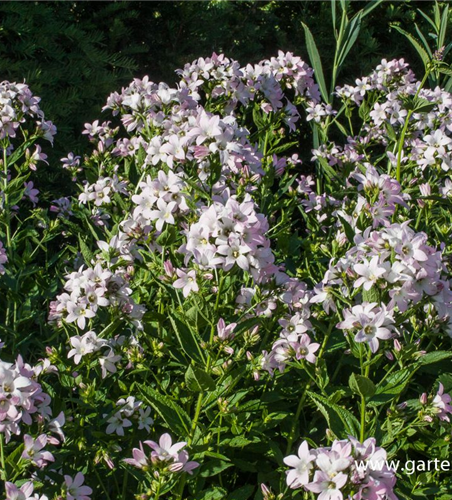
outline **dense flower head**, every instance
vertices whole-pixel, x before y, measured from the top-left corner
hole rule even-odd
[[[427,234],[417,233],[409,226],[410,221],[406,221],[401,224],[393,223],[376,230],[370,227],[354,236],[354,246],[336,262],[332,260],[323,280],[316,288],[316,295],[310,302],[322,303],[326,311],[338,308],[332,294],[328,290],[337,290],[358,302],[356,306],[344,310],[344,320],[338,324],[338,328],[356,332],[355,337],[356,342],[368,342],[374,353],[378,348],[378,339],[386,340],[393,337],[391,326],[394,321],[394,316],[407,311],[409,307],[418,303],[422,300],[427,300],[436,311],[438,318],[447,319],[450,315],[452,298],[448,281],[444,278],[445,266],[442,256],[442,252],[427,244]],[[362,300],[363,294],[374,289],[381,303],[368,304]]]
[[[16,138],[19,127],[27,121],[33,122],[36,129],[36,134],[41,136],[53,143],[53,136],[56,132],[56,129],[52,123],[44,121],[44,114],[39,105],[40,101],[39,97],[33,95],[29,87],[24,83],[13,83],[6,81],[0,82],[0,139],[12,139]]]
[[[265,237],[265,233],[268,229],[268,224],[264,216],[256,212],[256,206],[248,194],[240,204],[233,196],[224,201],[220,199],[208,207],[201,207],[199,221],[191,225],[186,233],[186,242],[180,247],[179,251],[185,254],[185,263],[188,264],[191,259],[202,269],[222,269],[227,272],[236,266],[241,269],[250,273],[256,281],[265,281],[274,268],[274,259],[269,240]]]
[[[285,101],[288,106],[288,113],[292,104],[285,94],[287,90],[291,89],[295,95],[317,102],[320,96],[318,87],[313,78],[313,70],[299,57],[295,56],[291,53],[279,51],[278,56],[254,65],[249,64],[241,68],[238,62],[221,55],[213,54],[211,58],[200,58],[177,72],[182,78],[182,83],[194,93],[200,90],[200,86],[209,86],[214,98],[227,97],[225,108],[231,112],[239,105],[247,106],[250,102],[258,102],[264,112],[276,111],[283,108]]]
[[[319,495],[315,498],[322,500],[341,500],[345,498],[352,498],[356,500],[371,498],[378,500],[396,499],[393,490],[396,480],[394,471],[387,466],[386,461],[387,456],[385,450],[377,446],[374,438],[370,438],[361,443],[352,436],[345,440],[335,440],[330,447],[323,447],[310,449],[307,441],[303,441],[299,447],[297,455],[291,455],[284,458],[284,463],[292,468],[287,472],[286,481],[288,486],[293,489],[301,488]]]
[[[8,363],[0,360],[0,433],[4,434],[7,442],[11,439],[12,435],[20,435],[22,425],[31,426],[35,418],[43,418],[49,421],[52,413],[50,406],[51,400],[50,396],[43,391],[40,383],[35,380],[37,375],[41,372],[40,366],[32,367],[24,362],[20,355],[14,363]]]
[[[95,317],[99,308],[113,306],[126,315],[139,323],[144,311],[130,296],[131,292],[126,277],[119,273],[114,274],[98,262],[94,267],[84,269],[84,266],[66,276],[65,293],[61,294],[52,305],[49,319],[53,321],[63,318],[68,323],[75,322],[82,331],[86,328],[87,321]]]

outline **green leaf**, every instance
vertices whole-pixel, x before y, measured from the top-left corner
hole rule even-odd
[[[343,426],[343,429],[338,429],[335,433],[340,437],[344,435],[344,431],[348,434],[355,436],[355,437],[359,435],[358,431],[360,426],[359,422],[356,418],[351,412],[344,408],[338,405],[331,402],[325,397],[315,393],[308,391],[309,398],[315,402],[320,402],[326,409],[330,409],[335,412],[342,422]]]
[[[438,67],[437,66],[437,70],[441,73],[450,76],[452,76],[452,69],[442,66]]]
[[[424,46],[424,47],[430,58],[432,58],[433,55],[429,45],[423,34],[419,28],[417,24],[415,24],[415,28],[418,35],[420,39]]]
[[[7,160],[8,165],[12,165],[18,161],[24,154],[26,150],[36,142],[37,137],[35,136],[34,136],[22,144],[11,154]]]
[[[83,240],[80,234],[78,235],[80,250],[81,252],[86,264],[89,265],[94,258],[94,256],[92,252],[88,246]]]
[[[177,231],[175,226],[173,225],[166,225],[165,230],[158,236],[156,240],[157,244],[161,245],[162,246],[169,246],[176,240],[177,236]]]
[[[365,122],[369,121],[370,117],[370,109],[368,104],[367,101],[363,101],[360,107],[359,108],[358,113],[361,119]]]
[[[437,104],[421,98],[418,98],[414,103],[414,107],[413,112],[420,113],[429,112],[433,110]]]
[[[183,350],[191,359],[205,365],[205,361],[203,353],[199,344],[199,340],[196,335],[194,331],[188,326],[175,316],[170,316],[169,318],[172,325],[177,338]]]
[[[405,368],[390,375],[382,382],[378,384],[375,394],[370,400],[369,404],[375,406],[381,405],[389,402],[404,391],[416,369],[411,367],[412,368]]]
[[[262,112],[260,109],[259,105],[256,104],[253,108],[252,112],[253,120],[254,123],[258,129],[259,130],[261,130],[265,128],[265,121],[264,121]]]
[[[370,303],[375,302],[380,303],[380,295],[378,287],[374,284],[370,289],[371,290],[367,290],[363,289],[362,294],[363,300]]]
[[[139,384],[138,387],[144,399],[161,417],[167,424],[171,430],[179,435],[189,435],[191,423],[190,418],[183,408],[179,404],[145,384]]]
[[[435,32],[437,31],[437,28],[433,20],[426,14],[420,9],[417,9],[417,12],[422,15],[427,22],[431,25]]]
[[[397,142],[398,139],[393,127],[389,123],[385,123],[385,127],[389,138],[392,142]]]
[[[349,379],[349,386],[352,392],[361,396],[370,398],[374,395],[376,391],[376,387],[374,383],[367,377],[363,376],[359,374],[352,373]]]
[[[342,217],[338,215],[338,217],[344,229],[344,231],[350,243],[353,243],[355,235],[355,232],[349,223]]]
[[[305,33],[307,50],[313,68],[315,73],[316,80],[319,86],[320,91],[325,102],[329,103],[330,99],[325,82],[320,56],[312,34],[308,26],[304,23],[302,23],[303,28]]]
[[[227,500],[246,500],[251,497],[251,496],[254,492],[256,487],[253,485],[249,484],[237,489],[229,494],[227,497]]]
[[[268,154],[274,154],[279,155],[284,152],[296,145],[298,144],[298,141],[292,141],[294,142],[289,142],[279,146],[273,147],[269,150]]]
[[[235,448],[242,448],[253,442],[253,441],[246,438],[242,436],[236,436],[228,442],[228,446]]]
[[[322,169],[328,178],[332,179],[336,177],[336,173],[334,169],[330,166],[326,159],[318,156],[317,160],[319,163]]]
[[[6,459],[6,473],[9,478],[13,473],[17,473],[20,471],[19,462],[20,462],[22,453],[24,449],[24,445],[23,443],[18,446],[10,453]],[[0,477],[4,477],[5,471],[0,471]]]
[[[193,495],[192,500],[223,500],[227,494],[227,491],[223,488],[217,487],[213,487],[206,490],[202,491],[194,496]]]
[[[234,466],[231,462],[227,462],[219,459],[214,459],[210,461],[203,464],[199,475],[202,477],[211,477],[216,475],[230,467]]]
[[[363,18],[372,12],[372,10],[379,6],[380,4],[384,2],[384,0],[370,0],[366,6],[362,11],[361,17]]]
[[[452,77],[450,77],[447,81],[447,82],[444,87],[444,90],[448,92],[450,92],[452,89]]]
[[[452,352],[450,351],[434,351],[421,356],[417,362],[420,365],[427,365],[439,362],[443,360],[452,358]]]
[[[338,59],[338,67],[342,66],[343,62],[345,61],[346,57],[351,49],[355,43],[359,33],[361,24],[361,13],[358,13],[352,20],[348,25],[345,31],[344,36],[344,42],[341,47]]]
[[[423,62],[426,68],[430,61],[430,59],[427,53],[416,38],[408,32],[396,25],[390,25],[394,28],[399,32],[405,36],[411,43],[415,49],[417,51]]]
[[[438,40],[438,45],[439,47],[443,47],[445,43],[446,33],[447,28],[448,24],[448,17],[449,7],[447,4],[442,15],[440,29]]]
[[[214,381],[208,373],[201,369],[195,366],[190,365],[187,370],[185,374],[185,381],[188,389],[194,392],[198,392],[211,391],[215,390],[216,386]]]

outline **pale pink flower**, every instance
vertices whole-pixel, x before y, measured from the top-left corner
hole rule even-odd
[[[449,422],[450,419],[447,414],[452,413],[452,408],[449,403],[450,403],[452,398],[448,393],[444,394],[444,386],[440,382],[438,391],[433,400],[432,405],[436,411],[437,415],[440,420]]]
[[[40,435],[38,438],[34,439],[30,436],[26,434],[24,437],[24,449],[21,455],[23,459],[29,460],[35,465],[39,468],[44,468],[48,462],[54,462],[54,456],[49,452],[42,449],[47,445],[48,439],[45,434]]]
[[[307,441],[303,441],[298,449],[298,455],[291,455],[283,459],[284,463],[293,468],[287,472],[286,482],[288,486],[293,489],[299,488],[308,484],[309,482],[309,473],[313,466],[312,462],[315,460],[315,455],[311,454],[308,445]]]
[[[92,493],[92,489],[84,484],[84,476],[82,473],[78,472],[73,480],[69,475],[64,475],[65,482],[67,489],[67,500],[90,500],[89,494],[90,496]]]
[[[174,287],[178,289],[182,288],[184,298],[188,296],[192,291],[195,292],[199,291],[199,287],[196,281],[196,272],[193,270],[191,270],[187,273],[177,268],[176,272],[179,277],[173,284]]]
[[[379,256],[374,256],[371,261],[365,261],[361,264],[356,264],[352,267],[356,273],[361,276],[355,281],[354,286],[356,288],[361,286],[361,284],[366,291],[369,291],[379,278],[387,272],[387,269],[379,264]]]
[[[332,477],[323,471],[316,471],[314,477],[313,481],[305,486],[308,490],[319,494],[316,500],[343,500],[343,495],[340,489],[347,483],[347,475],[343,473],[339,473]]]
[[[217,334],[219,339],[223,341],[234,338],[234,334],[233,332],[235,328],[237,325],[237,323],[232,323],[227,326],[226,326],[225,322],[221,317],[217,324]]]

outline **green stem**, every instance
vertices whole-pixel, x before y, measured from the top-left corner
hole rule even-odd
[[[4,438],[2,433],[0,433],[0,457],[1,465],[3,472],[3,479],[6,483],[7,480],[7,477],[5,464],[4,451]]]
[[[360,443],[364,442],[365,432],[365,425],[366,407],[366,403],[365,398],[362,394],[361,397],[361,412],[360,433]]]
[[[286,455],[288,455],[290,451],[294,441],[295,436],[296,426],[300,416],[302,408],[307,396],[307,392],[311,384],[311,380],[309,380],[306,385],[301,396],[294,418],[289,435],[288,441],[286,449]],[[321,359],[323,355],[329,338],[335,323],[331,322],[327,332],[322,343],[319,353],[317,357],[317,362]]]
[[[155,495],[154,500],[158,500],[160,496],[160,494],[161,484],[160,479],[159,479],[156,492]]]
[[[197,401],[196,406],[195,413],[187,442],[188,447],[192,444],[193,440],[197,427],[202,407],[204,396],[204,392],[200,392]],[[218,287],[216,301],[214,307],[214,314],[218,310],[222,287],[224,280],[224,276],[220,276],[219,282],[217,277]],[[178,490],[176,494],[176,498],[180,500],[182,499],[184,489],[186,480],[186,475],[183,475],[179,483]],[[212,364],[212,357],[210,351],[207,358],[206,371],[209,372]],[[213,321],[211,328],[210,337],[210,344],[212,344],[213,339],[216,325]]]
[[[8,190],[8,166],[6,152],[6,148],[3,148],[3,159],[4,177],[3,182],[4,202],[6,234],[7,246],[7,250],[9,254],[12,250],[11,245],[11,238],[10,215],[9,199]]]
[[[361,395],[360,416],[360,443],[364,442],[365,437],[366,415],[366,400],[364,395]],[[362,351],[360,348],[360,360],[361,374],[367,378],[369,377],[370,367],[371,352],[369,348],[367,363],[364,369],[363,364],[363,358]]]
[[[122,500],[126,500],[127,496],[127,492],[128,478],[129,474],[127,469],[126,468],[124,475],[123,481],[122,496]]]
[[[197,426],[198,421],[202,407],[203,397],[204,394],[201,392],[198,396],[198,398],[195,411],[195,415],[192,424],[189,437],[187,444],[190,446],[192,442]]]
[[[405,140],[406,133],[408,128],[410,119],[414,111],[410,109],[407,114],[399,141],[398,147],[397,160],[396,175],[396,179],[400,184],[401,176],[401,165],[402,153]],[[430,71],[431,70],[427,70],[421,83],[414,97],[415,102],[429,75]]]
[[[99,474],[96,468],[97,467],[94,467],[94,471],[96,476],[103,491],[107,499],[107,500],[111,500],[111,498],[108,492],[108,491],[103,483]]]
[[[310,379],[306,384],[300,399],[292,424],[290,432],[286,449],[286,455],[288,455],[290,451],[294,441],[295,437],[296,425],[299,419],[303,405],[306,399],[308,390],[311,385]]]
[[[10,212],[9,202],[8,187],[8,168],[6,152],[6,148],[3,146],[3,166],[4,170],[3,172],[4,176],[3,181],[4,208],[5,219],[4,222],[6,230],[6,249],[9,259],[12,254],[11,235]],[[9,319],[11,306],[11,302],[10,297],[8,292],[7,297],[5,324],[8,327],[10,322]]]

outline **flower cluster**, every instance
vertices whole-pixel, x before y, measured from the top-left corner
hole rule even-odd
[[[283,459],[284,463],[292,468],[287,472],[286,482],[291,489],[300,489],[317,494],[317,498],[321,500],[342,500],[348,498],[355,500],[363,500],[369,498],[380,500],[396,499],[393,490],[396,481],[395,472],[387,466],[387,455],[385,450],[377,446],[374,438],[370,438],[362,443],[350,436],[347,440],[337,440],[329,447],[310,449],[306,440],[299,446],[297,455],[291,455]]]
[[[81,336],[76,335],[70,338],[70,342],[72,347],[68,354],[68,359],[73,357],[76,365],[80,363],[83,357],[96,353],[100,354],[97,358],[102,370],[102,378],[104,378],[110,373],[116,373],[117,369],[116,364],[122,360],[122,355],[115,352],[115,348],[121,348],[125,339],[122,335],[121,337],[107,340],[99,338],[94,331],[89,331]]]
[[[14,363],[10,363],[0,360],[0,433],[4,434],[7,442],[10,440],[12,435],[19,435],[21,431],[21,423],[31,426],[34,420],[49,420],[52,412],[50,407],[51,397],[42,390],[41,384],[36,381],[36,377],[40,374],[43,368],[42,366],[32,367],[24,362],[20,355]]]
[[[141,443],[139,448],[133,448],[133,458],[124,459],[124,462],[146,471],[155,469],[161,473],[167,472],[171,473],[182,472],[187,472],[191,475],[193,470],[200,465],[194,461],[189,461],[189,457],[188,452],[182,449],[187,445],[186,441],[173,444],[171,436],[166,432],[160,438],[158,443],[150,440],[143,442],[153,451],[149,454],[146,454]]]
[[[452,413],[452,406],[449,404],[452,400],[451,396],[447,393],[444,393],[444,387],[442,383],[439,383],[439,388],[435,396],[429,400],[427,393],[423,393],[420,397],[420,402],[422,406],[421,414],[424,421],[432,423],[436,418],[441,421],[450,422],[450,417],[447,415]]]
[[[344,320],[338,324],[338,328],[357,331],[355,340],[359,342],[368,342],[374,353],[378,348],[378,338],[387,339],[392,337],[390,325],[394,323],[394,314],[404,313],[411,307],[427,299],[436,311],[439,318],[447,319],[450,315],[452,297],[448,282],[443,275],[445,268],[441,252],[427,244],[427,235],[423,233],[415,233],[407,221],[400,224],[394,223],[375,231],[371,227],[354,237],[355,246],[335,263],[332,261],[323,281],[315,289],[316,295],[310,302],[322,303],[326,311],[337,308],[332,294],[335,288],[347,297],[356,297],[356,291],[360,291],[362,295],[371,291],[381,300],[381,304],[364,302],[343,311]]]
[[[56,127],[49,121],[45,121],[44,114],[39,105],[40,98],[33,95],[28,86],[24,83],[20,84],[3,81],[0,85],[0,139],[15,139],[20,126],[28,120],[34,123],[36,135],[40,136],[53,143],[53,137],[56,133]],[[40,149],[37,149],[38,156],[37,159],[46,159],[39,156]],[[33,163],[30,159],[30,166],[35,168]]]
[[[132,427],[132,423],[131,419],[136,421],[138,430],[144,429],[148,432],[150,432],[150,427],[155,421],[150,417],[151,409],[148,407],[144,407],[143,402],[135,400],[134,396],[130,396],[126,399],[121,399],[117,401],[116,405],[119,409],[107,421],[108,425],[106,431],[107,435],[114,433],[120,436],[124,436],[124,428]]]
[[[196,95],[203,87],[209,88],[213,99],[223,99],[226,112],[231,112],[239,105],[247,106],[255,101],[265,113],[274,112],[284,109],[286,123],[293,129],[299,118],[298,111],[294,105],[287,97],[287,90],[292,90],[296,97],[304,98],[315,106],[320,98],[319,89],[313,78],[313,70],[299,57],[295,56],[291,53],[279,51],[278,56],[254,65],[249,64],[241,69],[238,62],[221,55],[213,54],[211,58],[200,58],[177,72],[181,77],[181,83]]]
[[[218,200],[208,207],[201,207],[199,221],[191,225],[186,233],[186,242],[179,248],[179,252],[184,253],[186,265],[192,258],[201,269],[221,269],[228,271],[236,267],[249,272],[256,282],[265,281],[275,270],[273,254],[270,247],[270,240],[264,236],[268,229],[268,222],[264,216],[256,212],[255,204],[248,194],[241,204],[233,195],[225,201]]]
[[[141,191],[137,194],[132,196],[132,201],[137,205],[133,212],[133,220],[136,226],[141,227],[145,233],[150,232],[148,226],[154,225],[157,231],[161,232],[166,224],[175,224],[175,215],[187,213],[189,209],[186,199],[186,195],[182,192],[186,189],[186,185],[181,176],[169,171],[167,175],[162,169],[157,173],[157,178],[153,180],[148,175],[146,181],[139,184]]]
[[[144,311],[130,296],[132,292],[124,276],[119,273],[114,274],[99,263],[92,268],[83,266],[66,276],[65,293],[58,296],[56,301],[52,303],[49,319],[53,321],[63,319],[67,323],[75,323],[82,331],[87,327],[87,321],[95,317],[99,308],[112,306],[132,320],[140,321]],[[84,342],[89,342],[87,337]]]
[[[84,192],[79,195],[79,201],[85,204],[91,201],[97,207],[111,202],[111,197],[116,193],[127,194],[126,185],[126,181],[119,181],[117,176],[111,177],[101,177],[93,184],[85,183]]]

